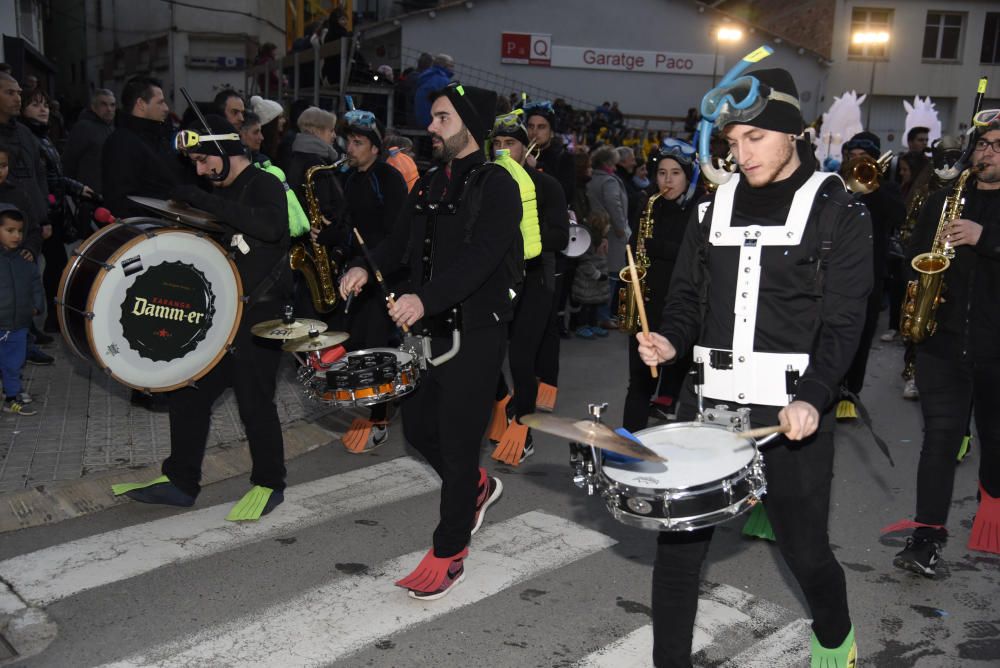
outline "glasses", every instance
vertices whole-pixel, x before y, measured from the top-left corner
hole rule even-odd
[[[523,114],[523,110],[519,109],[516,111],[496,117],[494,124],[494,130],[498,130],[502,129],[511,130],[524,129],[522,118]]]
[[[194,148],[208,141],[240,141],[240,137],[237,133],[201,135],[194,131],[190,130],[181,130],[175,135],[174,144],[177,151],[184,152]]]
[[[668,157],[680,157],[688,161],[692,161],[695,156],[695,149],[691,144],[674,138],[667,138],[663,140],[659,153],[659,157],[663,158]]]
[[[999,120],[1000,120],[1000,109],[990,109],[986,110],[983,110],[977,113],[973,118],[973,124],[978,127],[985,127]]]
[[[975,150],[981,152],[986,152],[987,148],[991,148],[994,153],[1000,153],[1000,138],[991,142],[984,139],[980,139],[975,142]]]
[[[348,126],[356,127],[366,131],[372,131],[381,141],[381,134],[378,128],[376,117],[372,112],[364,110],[349,110],[344,113],[343,117]]]
[[[544,100],[527,103],[523,106],[523,110],[526,115],[529,115],[534,112],[541,112],[550,114],[554,113],[554,107],[551,101]]]
[[[701,100],[701,115],[708,121],[715,121],[719,128],[731,122],[749,121],[757,117],[765,108],[769,100],[781,101],[791,105],[798,109],[800,105],[798,100],[793,96],[774,90],[770,87],[761,83],[756,77],[745,75],[737,78],[731,82],[709,91]]]

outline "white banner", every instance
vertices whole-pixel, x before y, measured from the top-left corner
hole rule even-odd
[[[702,54],[656,51],[648,51],[551,45],[551,67],[594,69],[628,72],[647,72],[651,73],[709,75],[713,74],[713,54]],[[723,56],[719,56],[716,73],[725,73]]]

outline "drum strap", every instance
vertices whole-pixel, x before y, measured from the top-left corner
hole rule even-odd
[[[282,255],[274,265],[269,273],[257,286],[250,295],[244,298],[245,304],[245,308],[250,308],[264,300],[267,294],[281,279],[285,271],[288,267],[287,255]]]

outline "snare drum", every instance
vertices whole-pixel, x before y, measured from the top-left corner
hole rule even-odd
[[[597,484],[611,514],[619,521],[630,526],[655,530],[687,531],[716,525],[747,511],[760,500],[766,489],[762,458],[753,441],[741,437],[721,426],[696,422],[663,425],[639,431],[635,435],[643,444],[667,459],[663,462],[606,463],[600,467]]]
[[[242,282],[236,266],[219,244],[201,232],[168,227],[157,219],[135,218],[106,226],[83,242],[63,271],[55,303],[62,334],[76,354],[96,364],[118,382],[138,390],[164,392],[184,387],[208,373],[226,353],[236,334],[242,314]]]
[[[419,367],[413,354],[392,348],[374,348],[350,352],[333,364],[325,374],[325,389],[313,387],[318,399],[341,407],[366,406],[387,402],[412,392],[418,385]]]

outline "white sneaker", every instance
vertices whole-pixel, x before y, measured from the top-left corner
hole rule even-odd
[[[911,400],[919,400],[919,392],[914,379],[908,379],[905,383],[902,395],[904,399]]]
[[[33,402],[33,397],[27,392],[22,392],[17,395],[18,401],[23,404],[29,404]]]
[[[880,340],[883,342],[893,342],[898,338],[898,334],[897,330],[890,329],[880,336]]]

